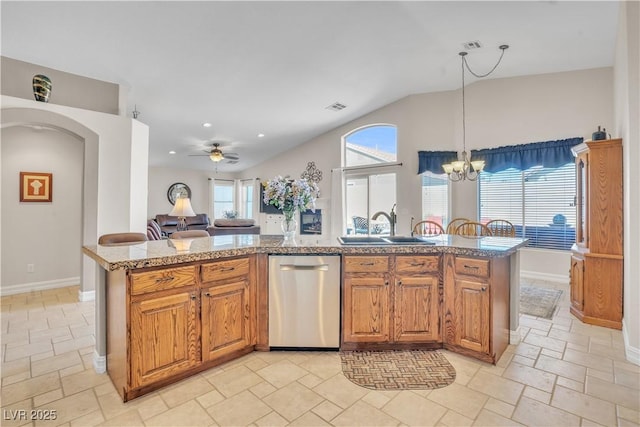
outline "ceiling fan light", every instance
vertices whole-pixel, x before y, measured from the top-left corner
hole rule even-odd
[[[224,159],[223,153],[220,150],[216,149],[211,152],[209,158],[210,156],[211,161],[216,162],[216,163],[219,162]]]

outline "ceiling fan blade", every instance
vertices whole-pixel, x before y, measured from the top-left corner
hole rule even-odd
[[[210,154],[190,154],[187,156],[198,156],[209,157]]]
[[[239,155],[236,153],[224,153],[223,151],[223,155],[225,159],[233,160],[237,160],[239,159]]]

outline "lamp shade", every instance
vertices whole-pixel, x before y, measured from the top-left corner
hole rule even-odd
[[[177,198],[175,204],[173,208],[169,214],[170,216],[183,217],[192,217],[197,215],[193,210],[190,201],[190,199],[186,197]]]

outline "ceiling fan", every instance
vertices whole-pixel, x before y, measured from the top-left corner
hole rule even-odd
[[[238,163],[239,159],[238,153],[232,153],[228,152],[224,153],[220,148],[220,143],[215,142],[210,145],[213,147],[211,150],[203,150],[206,154],[193,154],[189,156],[208,156],[213,163],[218,163],[225,159],[227,163],[233,164]]]

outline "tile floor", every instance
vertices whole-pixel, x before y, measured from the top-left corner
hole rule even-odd
[[[621,331],[584,325],[568,313],[568,286],[537,282],[536,286],[557,287],[564,290],[560,310],[552,321],[521,315],[522,343],[510,346],[496,366],[448,352],[443,353],[457,370],[456,382],[442,389],[418,391],[373,391],[356,386],[342,376],[338,353],[331,352],[255,352],[235,361],[207,371],[127,403],[123,404],[106,374],[98,375],[92,369],[94,303],[77,301],[77,287],[2,297],[1,371],[2,377],[2,426],[34,425],[39,426],[202,426],[223,425],[372,426],[395,425],[428,426],[507,425],[558,426],[638,426],[640,422],[640,367],[625,361]],[[51,416],[54,410],[56,419],[32,421],[23,418]]]

